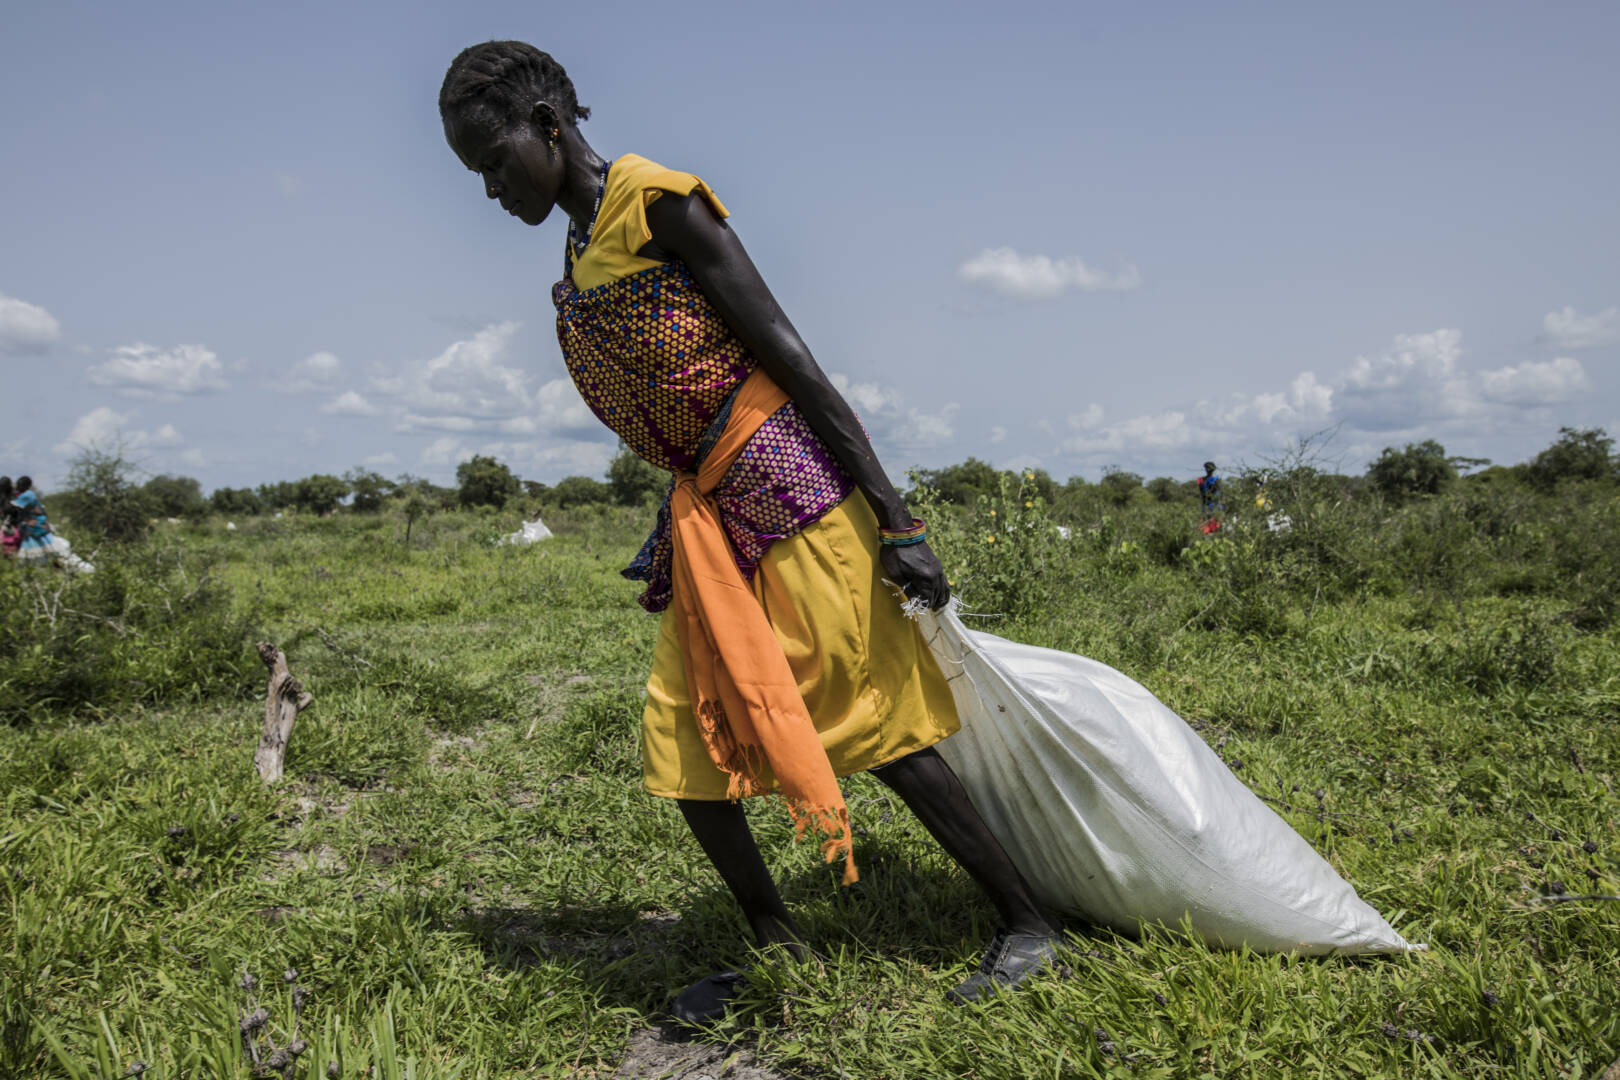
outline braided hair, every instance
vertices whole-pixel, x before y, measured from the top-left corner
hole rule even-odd
[[[563,67],[550,55],[520,41],[491,41],[465,48],[450,65],[439,93],[441,119],[456,115],[501,129],[520,117],[526,117],[536,102],[542,100],[552,105],[562,123],[570,123],[588,119],[590,110],[578,104],[575,88]]]

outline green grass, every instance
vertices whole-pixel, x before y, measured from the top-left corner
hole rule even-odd
[[[1408,937],[1433,947],[1406,959],[1299,959],[1214,952],[1161,928],[1136,941],[1079,927],[1064,970],[979,1010],[951,1009],[941,995],[972,969],[993,928],[993,912],[888,791],[864,776],[847,781],[864,880],[845,890],[773,805],[749,813],[786,896],[823,960],[797,964],[751,954],[736,910],[670,804],[640,792],[636,724],[656,627],[617,572],[640,542],[643,512],[584,510],[556,517],[556,540],[524,549],[489,544],[513,523],[461,514],[418,521],[408,549],[398,519],[258,520],[229,535],[216,524],[181,527],[157,545],[226,587],[230,606],[196,624],[217,635],[247,628],[187,684],[176,633],[138,635],[115,655],[134,674],[77,703],[39,703],[0,729],[0,1076],[109,1078],[144,1060],[152,1078],[249,1076],[237,1022],[253,1006],[271,1010],[257,1052],[291,1039],[293,983],[314,994],[298,1018],[299,1076],[456,1077],[611,1076],[633,1031],[659,1023],[672,991],[719,968],[758,964],[741,1008],[704,1037],[748,1049],[786,1075],[813,1077],[1596,1076],[1620,1051],[1620,903],[1543,897],[1620,894],[1620,838],[1613,787],[1620,769],[1620,631],[1569,616],[1584,572],[1559,564],[1559,514],[1550,510],[1538,536],[1460,532],[1474,570],[1461,576],[1404,516],[1366,527],[1343,568],[1324,570],[1306,540],[1229,536],[1230,549],[1168,540],[1185,508],[1139,508],[1084,522],[1066,547],[1041,537],[991,563],[987,509],[941,522],[945,558],[972,605],[1011,612],[993,631],[1094,656],[1135,676],[1179,712]],[[230,651],[259,636],[278,642],[315,700],[293,734],[284,785],[266,791],[250,764],[262,713],[262,672]],[[17,645],[8,665],[69,654],[44,638]],[[134,582],[151,547],[99,559]],[[1023,569],[991,582],[985,570],[1008,561]],[[160,693],[146,671],[178,673]],[[8,581],[26,593],[49,578]]]

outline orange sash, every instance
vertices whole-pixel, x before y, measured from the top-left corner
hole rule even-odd
[[[825,836],[822,847],[826,862],[845,854],[844,884],[857,881],[848,814],[834,772],[800,693],[791,668],[760,605],[736,565],[712,492],[762,423],[790,399],[761,369],[757,367],[739,388],[726,427],[696,473],[678,472],[671,502],[674,602],[694,714],[710,757],[729,776],[728,799],[761,794],[760,765],[768,763],[801,836],[808,827]]]

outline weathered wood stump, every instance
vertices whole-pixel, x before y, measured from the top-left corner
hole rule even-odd
[[[282,779],[285,753],[298,713],[311,704],[313,699],[290,674],[284,654],[270,642],[257,643],[258,654],[269,670],[269,678],[263,731],[254,756],[254,763],[262,781],[269,785]]]

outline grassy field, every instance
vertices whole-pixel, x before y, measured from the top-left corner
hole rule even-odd
[[[584,509],[549,517],[557,538],[525,549],[491,544],[515,519],[451,513],[418,522],[408,547],[396,515],[173,526],[138,548],[99,551],[97,576],[65,583],[52,571],[0,566],[6,614],[0,736],[0,1076],[93,1077],[239,1077],[296,1039],[306,1045],[287,1075],[397,1078],[657,1075],[695,1050],[650,1040],[673,991],[719,968],[758,965],[741,1008],[694,1044],[757,1075],[809,1077],[1597,1077],[1620,1049],[1620,831],[1613,788],[1620,769],[1620,633],[1611,622],[1612,547],[1620,522],[1613,495],[1448,497],[1412,507],[1356,507],[1301,493],[1286,534],[1241,521],[1198,543],[1186,505],[1073,510],[1062,540],[1045,505],[1014,492],[938,520],[942,555],[971,609],[1004,613],[987,630],[1096,657],[1133,675],[1179,712],[1425,954],[1398,959],[1305,959],[1213,952],[1161,927],[1135,941],[1077,925],[1065,968],[981,1009],[953,1009],[941,995],[974,968],[994,915],[893,796],[866,776],[847,781],[864,880],[845,890],[773,805],[749,809],[768,856],[821,961],[753,956],[736,910],[670,804],[641,793],[636,728],[655,628],[617,572],[638,545],[646,511]],[[250,763],[262,715],[263,670],[247,648],[259,636],[278,643],[315,701],[292,736],[286,783],[267,791]]]

